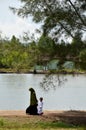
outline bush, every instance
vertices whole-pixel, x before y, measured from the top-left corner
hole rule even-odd
[[[84,50],[80,52],[79,56],[80,62],[80,67],[85,70],[86,70],[86,49],[84,49]]]

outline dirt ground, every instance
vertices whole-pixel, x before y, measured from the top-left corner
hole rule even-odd
[[[44,111],[44,114],[41,116],[38,117],[41,118],[43,120],[51,120],[55,122],[56,121],[61,121],[75,125],[85,125],[86,127],[86,111],[76,111],[70,110],[72,111]],[[31,115],[26,115],[25,111],[19,110],[5,111],[7,110],[4,111],[0,110],[0,117],[9,117],[7,118],[11,117],[14,118],[12,117],[17,117],[30,118],[33,116]]]

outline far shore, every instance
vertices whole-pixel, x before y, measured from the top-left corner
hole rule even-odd
[[[16,73],[17,74],[86,74],[86,71],[72,70],[61,70],[55,71],[57,70],[47,71],[37,71],[34,73],[34,71],[33,70],[29,71],[26,70],[25,72],[24,70],[18,71],[6,69],[0,69],[0,74],[15,74]]]

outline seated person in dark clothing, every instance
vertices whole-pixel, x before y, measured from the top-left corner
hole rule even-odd
[[[29,89],[30,93],[30,105],[26,110],[26,114],[35,115],[37,115],[37,108],[38,102],[36,96],[35,90],[32,88]]]

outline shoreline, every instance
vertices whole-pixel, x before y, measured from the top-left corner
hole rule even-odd
[[[86,110],[44,110],[44,114],[42,115],[57,115],[70,116],[86,116]],[[25,110],[0,110],[0,116],[32,116],[28,114],[27,115]]]
[[[62,75],[73,74],[73,75],[76,74],[74,75],[79,74],[86,74],[86,72],[79,72],[71,71],[69,72],[65,71],[61,72],[63,71],[59,72],[53,72],[55,73],[47,72],[35,72],[37,73],[31,72],[5,72],[7,71],[3,72],[5,71],[0,71],[0,74],[35,74],[33,75],[40,74],[49,74],[47,75],[52,74],[64,74]]]
[[[43,122],[44,125],[44,122],[51,122],[53,125],[53,123],[57,123],[58,125],[58,122],[63,122],[63,124],[66,123],[66,124],[70,124],[74,126],[86,126],[86,110],[84,111],[78,110],[80,111],[73,110],[67,111],[61,110],[51,111],[45,110],[43,115],[28,115],[24,112],[26,111],[20,110],[6,110],[8,111],[4,110],[0,110],[0,119],[7,120],[11,122],[13,121],[14,123],[14,121],[21,122],[25,122],[26,124],[27,120],[29,123],[31,120],[34,125],[34,122],[40,121]]]
[[[2,70],[0,67],[0,74],[86,74],[86,70],[81,70],[73,69],[69,69],[55,70],[36,70],[36,72],[33,71],[35,70],[20,70],[6,69],[2,68]]]

